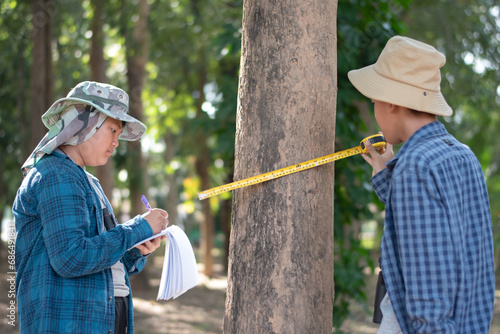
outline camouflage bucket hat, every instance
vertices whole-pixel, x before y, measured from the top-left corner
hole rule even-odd
[[[86,81],[80,83],[71,90],[66,97],[58,100],[52,105],[42,117],[42,121],[49,130],[58,122],[63,112],[69,107],[75,105],[89,105],[95,108],[102,113],[112,118],[126,122],[125,128],[119,137],[119,139],[131,141],[139,140],[146,130],[146,126],[141,122],[128,114],[129,97],[127,93],[121,89],[108,84],[95,82]]]

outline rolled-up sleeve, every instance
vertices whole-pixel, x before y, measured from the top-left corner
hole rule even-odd
[[[387,167],[381,171],[373,176],[370,181],[371,185],[380,201],[385,204],[387,200],[387,196],[389,192],[390,186],[389,187],[390,177],[390,171]]]

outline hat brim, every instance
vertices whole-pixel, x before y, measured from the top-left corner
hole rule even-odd
[[[376,100],[394,104],[418,111],[425,112],[441,116],[451,116],[453,112],[450,106],[448,105],[440,91],[431,90],[427,90],[385,77],[376,72],[375,65],[371,65],[366,67],[348,72],[348,77],[352,84],[366,97]]]
[[[106,109],[99,105],[87,100],[69,97],[71,98],[62,98],[53,103],[53,104],[42,117],[42,121],[49,130],[59,119],[62,112],[68,107],[72,105],[81,104],[93,106],[100,112],[112,118],[126,122],[125,128],[118,138],[122,140],[133,141],[139,140],[145,132],[147,128],[143,123],[126,113],[125,108],[120,111],[111,111]]]

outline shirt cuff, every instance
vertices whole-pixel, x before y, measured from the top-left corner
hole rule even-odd
[[[141,216],[142,215],[138,215],[126,223],[121,225],[129,236],[127,239],[128,243],[127,247],[131,247],[137,243],[143,240],[152,236],[153,235],[153,231],[146,219]]]
[[[136,271],[140,271],[138,264],[140,260],[144,260],[145,262],[146,258],[152,253],[146,255],[142,255],[142,254],[139,249],[138,249],[134,247],[128,251],[127,252],[125,257],[124,258],[125,263],[126,261],[128,271],[131,275],[132,274]]]
[[[389,169],[387,168],[386,168],[381,171],[373,176],[370,181],[371,184],[376,194],[382,203],[386,204],[387,197],[389,189],[390,173]]]

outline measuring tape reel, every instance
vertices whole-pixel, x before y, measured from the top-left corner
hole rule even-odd
[[[364,142],[368,140],[376,150],[379,150],[385,148],[386,144],[384,136],[381,134],[377,134],[365,138],[360,142],[360,146],[363,152],[361,153],[366,153],[367,150],[366,150]]]
[[[365,138],[361,141],[360,145],[353,148],[341,151],[325,156],[273,171],[237,181],[213,188],[198,193],[199,200],[202,200],[222,193],[271,180],[287,175],[315,167],[351,156],[368,152],[367,151],[364,142],[368,140],[376,150],[380,150],[384,148],[386,144],[385,139],[382,134],[377,134]]]

